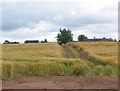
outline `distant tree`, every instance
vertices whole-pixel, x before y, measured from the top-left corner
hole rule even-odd
[[[115,38],[114,41],[117,41]]]
[[[111,38],[108,39],[111,41],[113,41],[113,39]]]
[[[47,39],[43,40],[45,41],[41,41],[41,43],[48,43]]]
[[[70,32],[72,31],[68,29],[67,31],[64,27],[63,31],[60,27],[60,32],[57,36],[57,41],[61,46],[61,44],[65,44],[69,42],[72,42],[73,40],[73,36],[72,38],[73,34]]]
[[[87,39],[87,36],[83,35],[79,35],[78,37],[78,41],[84,41],[84,39]]]
[[[2,44],[8,44],[10,42],[8,40],[4,40],[6,41]]]
[[[45,43],[48,43],[47,39],[45,39]]]

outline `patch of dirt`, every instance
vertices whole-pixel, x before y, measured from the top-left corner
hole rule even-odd
[[[67,55],[65,56],[68,58],[75,58],[72,54],[72,53],[67,45],[62,45],[62,46],[64,49]]]
[[[28,77],[24,77],[9,81],[3,84],[3,89],[117,89],[118,87],[118,78],[117,76],[105,77],[95,77],[81,76],[83,77],[77,76],[57,76],[53,75],[55,76],[36,76]]]

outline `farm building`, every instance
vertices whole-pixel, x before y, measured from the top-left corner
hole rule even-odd
[[[110,41],[114,41],[110,38],[111,39],[106,39],[105,37],[103,38],[95,38],[94,36],[94,39],[85,39],[84,42],[96,42],[100,41],[98,42],[103,41],[105,42],[106,40],[106,42]]]
[[[2,44],[19,44],[19,42],[15,42],[17,41],[13,42],[9,42],[8,40],[4,40],[6,41]]]
[[[23,43],[39,43],[39,40],[27,40]]]

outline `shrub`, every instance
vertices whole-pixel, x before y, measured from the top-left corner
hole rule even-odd
[[[113,74],[116,75],[118,75],[119,71],[118,73],[119,69],[118,71],[118,66],[114,67],[113,67],[112,71],[113,69]]]
[[[99,65],[100,66],[96,66],[96,68],[94,70],[94,75],[97,76],[102,76],[103,74],[103,70],[104,70],[103,66]]]
[[[108,65],[104,67],[104,69],[103,74],[107,76],[110,76],[112,73],[112,66]]]
[[[73,67],[73,74],[76,75],[85,75],[89,74],[90,70],[89,66],[85,64],[74,64]]]
[[[95,66],[95,64],[93,62],[87,61],[86,63],[92,70]]]

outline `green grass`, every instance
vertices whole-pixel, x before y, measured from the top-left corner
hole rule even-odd
[[[31,76],[48,75],[79,75],[83,76],[84,75],[99,76],[106,75],[104,76],[117,75],[118,73],[118,69],[114,67],[107,65],[109,66],[94,66],[96,65],[92,62],[84,61],[82,61],[78,59],[65,59],[61,58],[63,59],[53,59],[38,61],[34,61],[36,60],[29,61],[29,59],[26,59],[22,61],[16,61],[14,60],[10,62],[11,61],[3,61],[2,64],[3,68],[2,66],[2,76],[3,82],[20,77]]]
[[[91,69],[90,68],[87,64],[76,64],[74,65],[73,66],[73,74],[76,75],[85,75],[89,74]]]
[[[65,59],[67,55],[67,54],[63,48],[62,50],[62,55]]]
[[[72,53],[72,55],[76,58],[80,58],[79,55],[79,53],[71,47],[69,47],[69,48]]]
[[[55,59],[50,58],[46,59],[48,58],[42,59],[40,58],[32,60],[29,60],[29,58],[23,59],[24,58],[20,59],[19,58],[17,59],[18,58],[14,59],[11,61],[3,61],[2,64],[3,68],[2,69],[2,76],[3,82],[7,80],[8,80],[20,77],[26,76],[41,75],[72,75],[73,71],[72,66],[76,63],[81,64],[85,63],[80,60],[71,59],[55,58],[57,59],[53,58]]]

